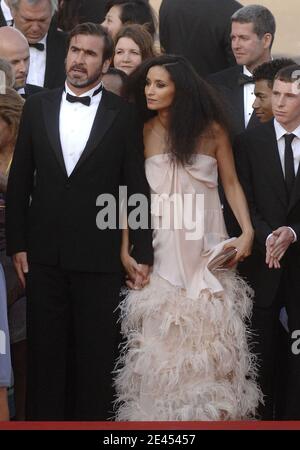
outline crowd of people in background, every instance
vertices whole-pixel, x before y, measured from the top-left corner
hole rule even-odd
[[[296,341],[300,327],[300,169],[300,67],[292,58],[272,56],[272,47],[277,36],[273,12],[261,5],[244,6],[234,0],[162,0],[158,18],[148,0],[0,0],[0,420],[191,420],[300,420],[300,356]],[[161,224],[171,211],[186,216],[170,199],[173,194],[202,196],[205,202],[195,215],[204,223],[202,238],[187,240],[188,224],[178,231],[171,220],[170,228],[133,227],[130,221],[135,204],[129,203],[124,229],[99,229],[97,219],[102,210],[101,193],[117,199],[120,186],[126,186],[129,195],[142,195],[147,199],[146,218]],[[235,250],[229,260],[226,251]]]

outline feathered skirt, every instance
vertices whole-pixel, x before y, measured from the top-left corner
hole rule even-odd
[[[121,354],[115,369],[115,384],[117,395],[115,406],[115,420],[120,421],[198,421],[245,420],[254,418],[258,404],[262,400],[260,391],[256,383],[256,359],[249,349],[250,334],[245,323],[250,317],[252,308],[251,289],[234,271],[227,270],[218,274],[218,278],[224,289],[222,293],[216,294],[207,289],[203,290],[197,299],[187,298],[183,289],[174,286],[159,276],[153,274],[149,285],[140,291],[129,291],[120,306],[124,341],[121,350]]]

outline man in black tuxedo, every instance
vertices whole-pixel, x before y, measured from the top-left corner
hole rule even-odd
[[[50,26],[51,20],[55,10],[56,0],[11,0],[11,5],[14,22],[15,27],[21,31],[28,41],[30,48],[30,67],[27,80],[29,84],[45,87],[50,89],[63,86],[65,78],[65,69],[64,64],[66,53],[66,37],[64,33],[56,29],[55,26]]]
[[[0,0],[0,27],[7,26],[12,26],[13,24],[13,20],[10,8],[7,1],[5,0]]]
[[[209,77],[209,81],[218,87],[225,98],[227,102],[229,116],[232,123],[233,134],[236,135],[240,133],[248,127],[258,126],[259,122],[253,111],[254,91],[254,86],[252,75],[254,69],[263,63],[271,60],[271,49],[274,39],[276,27],[275,20],[271,12],[265,7],[258,5],[250,5],[242,8],[235,12],[231,19],[231,44],[234,56],[238,65],[215,74]]]
[[[163,0],[160,7],[159,16],[159,26],[161,47],[168,53],[183,55],[191,62],[196,70],[201,76],[206,77],[210,74],[223,70],[236,64],[231,48],[230,41],[230,19],[233,13],[242,7],[240,3],[234,0],[198,0]]]
[[[127,186],[128,196],[139,193],[148,198],[148,187],[144,172],[142,134],[137,125],[133,106],[102,88],[101,76],[108,70],[113,50],[113,41],[100,25],[87,23],[78,26],[71,32],[66,63],[67,80],[65,87],[33,96],[26,101],[8,183],[7,196],[7,248],[14,261],[20,279],[26,286],[28,302],[28,387],[27,418],[37,420],[104,420],[112,416],[112,374],[118,345],[117,312],[122,276],[120,257],[121,230],[115,222],[119,209],[114,200],[118,201],[120,185]],[[129,232],[135,258],[141,275],[146,278],[153,258],[151,229],[132,229],[129,219]],[[108,225],[101,218],[101,211],[108,201],[111,213],[107,216],[113,221]]]
[[[13,87],[22,97],[26,99],[31,95],[40,91],[44,88],[26,83],[30,62],[30,55],[28,42],[21,32],[14,28],[8,26],[0,28],[0,58],[7,60],[10,64],[12,68],[14,77],[14,82]]]
[[[300,420],[300,358],[296,339],[300,333],[300,285],[299,269],[300,265],[300,172],[299,168],[300,152],[300,93],[299,88],[300,66],[294,65],[282,69],[276,76],[273,88],[272,101],[274,119],[252,130],[247,130],[236,139],[235,152],[237,170],[249,204],[250,212],[255,231],[255,240],[252,255],[239,266],[240,273],[249,281],[255,292],[252,324],[255,346],[253,351],[259,355],[259,379],[265,398],[265,406],[260,408],[261,419],[272,420],[274,416],[274,399],[277,359],[279,355],[277,338],[279,323],[278,319],[281,306],[285,306],[288,314],[289,342],[287,377],[286,385],[281,387],[286,390],[282,418],[288,420]]]

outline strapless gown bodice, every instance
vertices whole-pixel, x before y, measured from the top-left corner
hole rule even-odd
[[[154,262],[153,271],[174,285],[186,289],[188,297],[196,298],[201,290],[209,287],[214,293],[222,290],[221,284],[207,268],[208,263],[222,248],[227,238],[223,215],[218,193],[218,172],[216,159],[208,155],[198,154],[194,156],[191,164],[179,165],[172,161],[170,154],[158,154],[146,159],[146,176],[151,189],[151,212],[153,229]]]

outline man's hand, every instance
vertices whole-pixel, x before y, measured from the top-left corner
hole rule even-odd
[[[283,226],[273,231],[272,235],[267,239],[266,244],[266,263],[269,268],[280,268],[280,261],[284,255],[286,251],[290,245],[294,240],[294,235],[289,227]]]
[[[12,258],[15,269],[17,273],[17,275],[23,287],[24,289],[26,284],[24,274],[29,272],[28,271],[27,252],[20,252],[15,254],[14,254]]]
[[[267,238],[266,245],[266,259],[265,261],[269,268],[280,268],[280,264],[278,260],[272,256],[272,252],[273,252],[276,241],[276,236],[273,234]]]
[[[277,258],[280,262],[280,260],[283,256],[290,245],[293,243],[294,239],[294,235],[290,228],[289,227],[283,226],[284,227],[280,227],[272,233],[274,237],[275,235],[276,241],[272,250],[271,255],[273,258]]]

